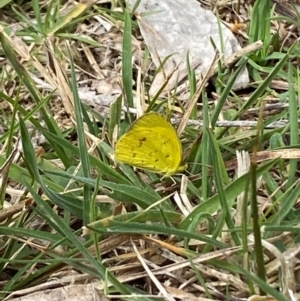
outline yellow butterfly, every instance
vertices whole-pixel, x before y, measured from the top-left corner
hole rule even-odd
[[[171,123],[167,120],[165,116],[155,112],[151,112],[145,114],[136,120],[125,134],[117,141],[115,150],[117,160],[124,163],[143,169],[164,174],[167,176],[186,170],[186,165],[182,165],[182,146],[179,138]]]

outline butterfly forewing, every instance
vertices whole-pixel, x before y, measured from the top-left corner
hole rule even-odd
[[[130,128],[127,133],[122,136],[117,143],[116,148],[116,153],[117,159],[121,162],[135,166],[140,168],[170,175],[181,169],[182,149],[181,143],[175,130],[171,124],[163,115],[153,112],[144,115],[135,121]]]

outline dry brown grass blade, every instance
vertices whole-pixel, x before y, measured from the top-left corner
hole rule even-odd
[[[19,300],[25,301],[40,300],[49,301],[53,300],[68,301],[96,301],[94,300],[103,301],[108,301],[109,299],[102,293],[97,290],[94,284],[81,284],[83,285],[75,284],[67,285],[61,287],[49,289],[44,289],[40,286],[38,286],[23,290],[17,292],[19,293],[9,295],[5,300],[16,301],[21,301]],[[18,297],[11,299],[9,298],[15,295],[19,295],[22,294],[22,297]],[[55,286],[61,286],[61,283],[57,282]],[[29,290],[31,293],[28,295]]]
[[[70,86],[66,80],[66,75],[62,66],[62,63],[58,61],[55,54],[54,47],[53,43],[49,40],[47,43],[47,46],[48,52],[54,65],[54,70],[51,70],[56,84],[55,86],[57,87],[59,96],[60,96],[63,103],[63,105],[67,113],[71,116],[72,116],[73,120],[75,119],[75,114],[74,105],[73,94],[70,88]]]
[[[242,151],[241,152],[237,151],[236,153],[237,161],[237,176],[240,177],[249,172],[250,168],[250,157],[248,152]],[[242,192],[237,198],[237,211],[235,221],[236,219],[236,223],[237,227],[242,225],[243,218],[245,218],[243,215],[243,206],[244,202],[245,192]]]
[[[300,157],[300,149],[283,149],[279,150],[269,150],[257,152],[255,156],[256,161],[254,162],[258,163],[279,158],[284,159],[299,159]],[[237,165],[237,159],[234,159],[226,163],[226,169],[231,170],[231,169],[235,169]],[[250,158],[253,159],[253,154],[250,154]]]
[[[184,290],[175,288],[175,287],[168,286],[163,284],[163,285],[168,292],[174,296],[176,296],[176,298],[180,300],[199,301],[199,300],[204,301],[215,301],[212,299],[204,298],[200,297],[202,298],[197,297],[191,293],[185,292]]]
[[[52,87],[56,86],[54,81],[52,77],[50,76],[48,72],[40,62],[34,57],[30,54],[30,51],[28,46],[24,43],[22,39],[14,35],[15,36],[8,36],[5,31],[4,27],[0,25],[0,32],[6,39],[9,42],[11,46],[15,51],[21,58],[22,60],[26,62],[30,62],[35,69],[39,72]]]
[[[214,72],[215,66],[218,62],[219,54],[217,51],[212,62],[204,77],[199,85],[193,97],[189,103],[187,108],[181,120],[177,130],[178,135],[180,136],[184,130],[188,121],[192,111],[196,104],[205,86],[208,81],[212,76]]]
[[[138,249],[133,241],[131,241],[133,248],[136,253],[137,257],[141,263],[146,272],[152,281],[160,292],[166,299],[166,300],[175,301],[175,300],[172,295],[168,294],[167,292],[160,282],[154,275],[151,271],[147,264],[146,264],[145,260],[140,254],[138,250]]]
[[[34,204],[34,200],[31,198],[30,198],[17,203],[12,205],[7,208],[3,208],[0,212],[0,222],[3,222],[8,219],[13,219],[14,216],[16,216],[23,211],[29,206],[31,206]],[[9,189],[6,190],[9,191]],[[22,193],[23,195],[23,190]]]

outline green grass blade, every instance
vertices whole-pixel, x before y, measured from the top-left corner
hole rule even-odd
[[[191,220],[197,217],[199,213],[205,212],[211,214],[217,212],[220,208],[220,202],[219,195],[214,195],[206,201],[202,203],[195,207],[193,211],[184,219],[180,226],[181,230],[187,228]],[[243,175],[223,189],[226,196],[228,203],[229,209],[235,202],[235,198],[243,191],[244,191],[248,175]],[[278,159],[271,161],[262,165],[258,167],[257,172],[257,177],[262,175],[278,162]]]
[[[126,8],[125,10],[125,21],[124,28],[122,52],[122,80],[126,98],[126,103],[129,107],[133,108],[133,102],[132,83],[133,79],[132,78],[132,53],[131,30],[131,17],[130,13]]]
[[[296,95],[294,85],[295,81],[295,77],[293,75],[293,68],[291,64],[289,64],[288,76],[289,78],[288,82],[290,83],[289,86],[289,117],[290,125],[289,123],[290,131],[290,144],[291,146],[298,145],[299,143],[299,136],[298,113],[298,104],[296,100]],[[289,171],[288,180],[286,186],[287,189],[292,186],[295,182],[296,175],[298,168],[298,160],[296,159],[291,159],[289,165]]]
[[[208,131],[208,135],[210,140],[211,150],[210,148],[212,160],[215,178],[220,204],[221,209],[224,214],[224,216],[227,226],[229,230],[234,229],[235,226],[231,217],[230,209],[229,204],[228,205],[226,194],[223,185],[222,177],[222,173],[220,168],[222,164],[220,164],[220,160],[218,160],[219,155],[217,153],[219,152],[215,149],[217,148],[217,144],[213,135],[211,131]],[[240,240],[238,236],[234,233],[232,233],[232,237],[236,245],[241,245]]]
[[[75,69],[73,60],[70,48],[67,46],[68,51],[70,60],[71,72],[71,83],[74,99],[75,112],[77,129],[78,136],[79,150],[80,160],[82,167],[83,176],[89,179],[90,175],[90,165],[88,153],[86,144],[86,140],[84,130],[82,107],[81,101],[78,94],[77,82],[75,74]],[[92,204],[91,197],[91,191],[89,185],[84,184],[83,189],[83,208],[82,206],[83,214],[83,221],[84,225],[88,224],[92,222],[92,218],[91,214],[92,210],[91,205]]]

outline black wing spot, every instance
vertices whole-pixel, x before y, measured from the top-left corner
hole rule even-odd
[[[140,148],[143,144],[143,141],[144,143],[147,139],[147,137],[141,137],[143,138],[139,138],[139,146]]]

